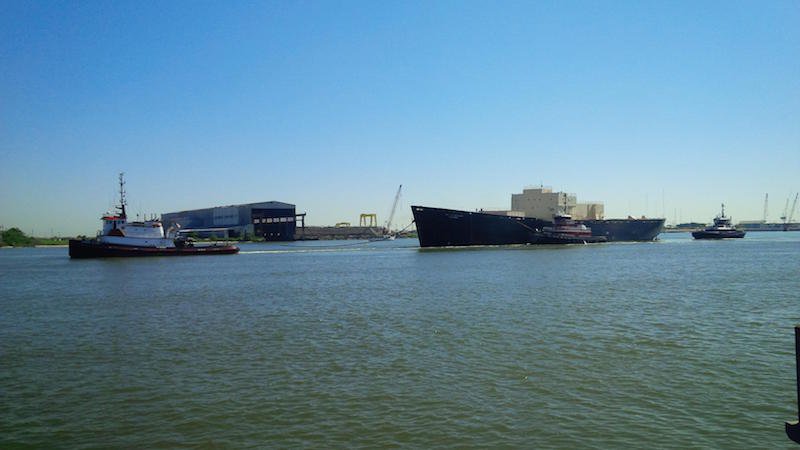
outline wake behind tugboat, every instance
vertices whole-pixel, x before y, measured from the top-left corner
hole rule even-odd
[[[125,208],[126,204],[123,174],[119,175],[120,194],[119,215],[107,214],[102,217],[103,229],[95,239],[70,239],[69,244],[69,257],[75,258],[120,257],[147,256],[177,256],[200,255],[231,254],[239,252],[239,248],[233,245],[225,244],[195,245],[191,240],[174,236],[165,235],[162,224],[158,219],[128,222]]]

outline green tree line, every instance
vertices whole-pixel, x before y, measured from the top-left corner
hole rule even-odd
[[[0,246],[10,246],[19,247],[39,245],[57,245],[66,243],[66,239],[54,238],[39,238],[28,236],[18,228],[13,227],[1,232],[0,235]]]

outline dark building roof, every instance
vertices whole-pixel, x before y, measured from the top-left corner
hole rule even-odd
[[[261,209],[295,209],[295,205],[277,201],[267,201],[265,202],[261,202],[244,204],[228,205],[215,206],[206,208],[202,208],[163,213],[163,215],[168,215],[181,214],[202,211],[206,211],[221,208],[247,208],[254,209],[252,208]]]
[[[248,204],[236,205],[230,205],[233,206],[242,206],[254,208],[267,209],[294,209],[296,205],[277,201],[269,201],[265,202],[253,203]]]

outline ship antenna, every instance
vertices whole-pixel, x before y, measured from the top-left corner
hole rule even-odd
[[[126,203],[124,185],[125,184],[124,179],[124,174],[122,171],[119,175],[120,197],[120,204],[119,208],[121,211],[120,218],[124,220],[128,217],[126,217],[126,208],[125,210]]]
[[[725,203],[721,204],[721,208],[722,208],[721,214],[723,218],[725,217],[724,210],[724,204]]]

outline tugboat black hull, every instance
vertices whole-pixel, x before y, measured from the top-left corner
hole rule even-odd
[[[699,231],[692,232],[693,239],[718,239],[739,238],[743,238],[747,234],[743,231],[735,230],[726,230],[722,231],[716,230],[703,230]]]
[[[730,217],[725,216],[724,203],[721,206],[721,213],[714,218],[713,226],[708,227],[703,230],[693,232],[692,235],[694,239],[717,239],[742,238],[747,234],[743,231],[735,229],[731,224],[732,221]]]
[[[564,234],[552,233],[547,233],[545,232],[538,236],[534,242],[530,244],[581,244],[600,243],[607,242],[606,238],[602,236],[572,236]]]
[[[577,221],[592,229],[592,239],[576,239],[570,235],[569,239],[552,239],[549,243],[547,233],[543,233],[543,228],[553,226],[552,222],[537,219],[421,206],[411,206],[421,247],[471,246],[482,245],[535,244],[553,244],[613,241],[652,241],[663,229],[664,219],[625,219]]]
[[[110,257],[130,257],[153,256],[180,256],[234,254],[239,252],[239,248],[231,245],[190,246],[165,248],[149,247],[128,246],[107,244],[92,240],[76,240],[69,240],[69,257],[79,259]]]

